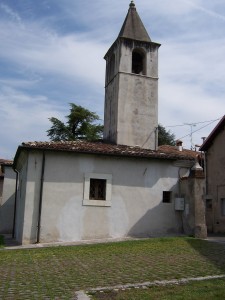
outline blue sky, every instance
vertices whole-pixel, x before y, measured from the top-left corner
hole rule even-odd
[[[53,116],[65,121],[64,116],[68,114],[69,108],[68,103],[73,102],[94,111],[103,119],[104,111],[104,86],[105,66],[104,55],[117,36],[127,13],[130,0],[117,0],[109,1],[97,0],[93,1],[89,0],[0,0],[0,116],[1,120],[0,141],[0,157],[12,159],[19,144],[25,141],[43,141],[48,140],[46,131],[51,125],[48,119]],[[208,135],[218,122],[208,122],[222,117],[225,113],[225,0],[135,0],[137,10],[152,40],[162,44],[159,50],[159,122],[176,135],[176,138],[183,138],[184,146],[190,149],[190,138],[191,126],[183,124],[199,123],[192,127],[193,132],[192,139],[193,144],[201,144],[201,137]],[[184,126],[167,127],[167,126],[182,125]]]

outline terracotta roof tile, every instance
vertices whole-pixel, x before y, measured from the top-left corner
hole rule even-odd
[[[0,157],[0,176],[1,178],[4,177],[4,166],[11,166],[13,165],[13,161],[12,160],[8,160],[2,159]]]
[[[49,150],[56,151],[62,151],[80,153],[84,153],[104,155],[120,156],[133,157],[152,158],[167,159],[175,159],[194,160],[198,153],[190,150],[186,150],[180,151],[175,147],[169,146],[160,146],[157,151],[142,148],[138,147],[134,147],[123,145],[119,145],[102,142],[91,142],[78,140],[76,141],[47,142],[28,142],[24,143],[18,148],[17,153],[15,159],[17,158],[19,152],[23,149]]]
[[[11,160],[1,159],[0,157],[0,165],[12,165],[13,163],[13,161]]]

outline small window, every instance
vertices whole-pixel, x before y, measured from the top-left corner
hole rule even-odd
[[[171,198],[172,192],[170,191],[163,191],[163,198],[162,202],[165,203],[171,203]]]
[[[111,206],[111,199],[112,179],[112,175],[108,174],[88,173],[86,175],[85,173],[84,188],[84,194],[83,205],[96,206]]]
[[[212,209],[212,199],[206,199],[206,209],[207,211],[211,211]]]
[[[92,200],[106,200],[106,180],[104,179],[95,179],[91,178],[90,181],[89,199]]]
[[[222,216],[225,216],[225,198],[222,198],[221,201],[221,210]]]
[[[132,54],[132,73],[145,75],[146,71],[145,70],[145,55],[142,50],[136,49],[135,49]]]

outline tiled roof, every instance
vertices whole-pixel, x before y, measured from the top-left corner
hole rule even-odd
[[[211,145],[213,141],[220,131],[224,129],[225,127],[225,114],[222,119],[221,119],[217,125],[206,139],[203,144],[200,148],[201,151],[207,151],[208,149]]]
[[[198,153],[190,150],[178,151],[176,147],[168,146],[162,146],[156,151],[148,149],[144,149],[139,147],[133,147],[124,145],[120,145],[110,144],[103,142],[92,142],[84,141],[76,140],[78,141],[54,142],[30,142],[24,143],[18,148],[15,159],[16,160],[19,154],[22,149],[29,149],[44,150],[61,151],[79,153],[106,155],[114,156],[131,157],[153,158],[162,159],[173,159],[194,160],[197,154]]]
[[[178,150],[179,149],[175,146],[165,145],[161,145],[163,146],[159,146],[159,149],[160,151],[164,151],[166,153],[182,155],[183,157],[183,155],[192,157],[194,159],[198,156],[202,154],[200,152],[187,149],[184,149],[183,147],[182,151]]]
[[[12,165],[13,163],[13,161],[12,160],[8,160],[2,159],[0,157],[0,165]]]
[[[11,166],[13,165],[13,161],[12,160],[8,160],[2,159],[0,157],[0,177],[3,178],[4,176],[4,166]]]

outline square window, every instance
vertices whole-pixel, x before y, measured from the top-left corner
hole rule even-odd
[[[83,205],[94,206],[111,206],[111,201],[112,179],[112,175],[108,174],[88,173],[86,175],[85,173],[84,184],[84,192]]]
[[[106,179],[97,179],[91,178],[90,181],[89,198],[91,200],[106,200]]]
[[[165,203],[171,203],[171,198],[172,192],[170,191],[163,191],[163,198],[162,202]]]

